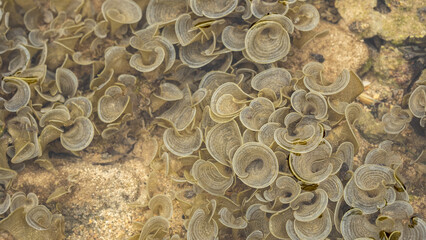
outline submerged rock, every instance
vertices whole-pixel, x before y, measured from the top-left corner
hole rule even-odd
[[[379,77],[379,81],[384,84],[389,86],[400,87],[406,87],[409,83],[411,78],[412,72],[410,68],[410,63],[404,58],[404,54],[398,49],[392,46],[388,45],[382,45],[379,53],[374,53],[373,56],[374,61],[373,66],[374,71]]]
[[[385,4],[377,4],[382,1],[372,0],[366,0],[362,1],[354,0],[336,0],[335,4],[340,14],[352,31],[359,33],[364,38],[369,38],[378,35],[386,41],[391,41],[398,43],[410,37],[413,38],[421,38],[425,36],[426,32],[426,27],[421,13],[425,1],[418,0],[385,1]]]

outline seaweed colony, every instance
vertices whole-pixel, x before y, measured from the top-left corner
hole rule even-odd
[[[2,76],[0,94],[0,177],[2,201],[0,205],[0,231],[16,239],[64,239],[64,217],[40,204],[35,193],[11,192],[10,184],[27,162],[34,161],[48,169],[52,167],[49,157],[50,152],[78,155],[92,145],[124,140],[132,143],[132,133],[136,128],[160,132],[162,138],[158,141],[147,133],[143,142],[152,149],[144,152],[152,171],[146,187],[152,188],[158,172],[163,171],[174,182],[191,186],[191,197],[186,190],[169,194],[151,192],[147,207],[154,215],[145,221],[140,232],[130,239],[260,239],[270,240],[279,239],[426,239],[426,223],[414,214],[406,188],[399,175],[402,160],[392,150],[392,141],[385,140],[367,154],[360,165],[356,167],[353,160],[360,148],[354,126],[365,110],[354,100],[364,92],[364,84],[355,72],[345,68],[336,79],[324,79],[324,65],[313,61],[292,72],[286,68],[286,60],[293,50],[327,33],[315,30],[321,16],[314,6],[304,1],[234,0],[108,0],[104,1],[44,0],[37,1],[7,0],[2,2],[0,12],[0,64]],[[400,134],[414,118],[418,118],[422,128],[426,125],[426,82],[420,79],[407,97],[407,107],[395,107],[383,116],[381,125],[389,136]],[[174,201],[178,201],[186,217],[181,235],[170,232]],[[53,192],[48,201],[71,192],[64,188]],[[152,93],[143,93],[140,86],[148,82],[153,86]],[[153,162],[159,159],[163,162],[161,171]],[[100,6],[101,12],[92,11]]]

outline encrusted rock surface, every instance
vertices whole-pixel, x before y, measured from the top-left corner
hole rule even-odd
[[[421,38],[425,36],[426,32],[426,26],[424,16],[424,9],[425,5],[423,0],[389,0],[385,1],[369,0],[357,1],[359,0],[336,0],[335,4],[340,14],[348,26],[355,32],[364,38],[369,38],[378,35],[383,39],[387,41],[392,41],[399,43],[408,38]]]

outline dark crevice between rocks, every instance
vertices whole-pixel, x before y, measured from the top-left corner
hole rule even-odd
[[[406,45],[398,48],[404,55],[405,59],[410,61],[410,66],[413,74],[408,87],[404,89],[404,95],[406,95],[412,91],[416,86],[415,84],[419,79],[422,74],[423,70],[426,69],[426,45],[425,38],[420,39],[407,39],[405,42]],[[410,123],[415,132],[421,136],[426,136],[426,129],[421,126],[419,118],[414,117]],[[406,105],[408,101],[406,99],[405,103]]]
[[[387,42],[381,38],[380,37],[376,35],[376,36],[369,38],[364,39],[364,43],[367,44],[368,47],[372,48],[378,52],[380,52],[381,46],[385,44]]]
[[[411,91],[414,84],[419,78],[422,73],[422,72],[426,67],[426,44],[420,44],[416,45],[411,45],[399,47],[399,50],[404,54],[404,58],[410,61],[410,66],[413,72],[412,77],[410,83],[406,89],[404,89],[404,94],[406,94]]]
[[[405,46],[399,47],[399,50],[404,54],[404,58],[408,60],[412,60],[416,58],[422,58],[426,57],[426,51],[425,47],[417,46],[418,45],[413,45],[411,46]]]
[[[385,1],[386,0],[377,0],[377,4],[376,7],[373,8],[374,10],[379,12],[383,14],[387,14],[387,13],[391,12],[391,10],[387,5]]]
[[[406,94],[406,93],[410,92],[414,84],[419,78],[421,76],[422,72],[426,67],[426,57],[420,57],[410,62],[412,63],[411,66],[413,72],[412,77],[412,78],[408,87],[406,88],[404,93]]]
[[[413,117],[412,122],[411,120],[410,124],[414,130],[415,133],[421,136],[425,137],[426,135],[426,129],[424,128],[420,125],[420,118]]]

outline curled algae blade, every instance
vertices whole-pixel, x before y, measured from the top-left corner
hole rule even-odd
[[[148,25],[165,24],[171,22],[177,19],[177,18],[188,11],[188,5],[187,1],[177,0],[150,0],[147,6],[146,11],[146,16]]]
[[[275,154],[270,148],[263,144],[254,142],[250,142],[242,145],[237,149],[232,160],[232,166],[236,174],[242,182],[251,187],[256,188],[263,188],[269,186],[276,178],[278,174],[278,161]]]
[[[252,78],[251,83],[252,88],[259,91],[265,88],[267,88],[272,89],[275,93],[277,96],[280,92],[280,88],[287,86],[291,86],[291,79],[292,77],[289,71],[284,68],[271,68],[257,74]]]
[[[206,191],[213,195],[224,195],[227,189],[232,185],[234,180],[233,176],[226,176],[219,171],[218,167],[214,163],[199,159],[192,165],[191,173],[196,181],[197,179],[197,184]]]
[[[299,221],[304,222],[312,221],[319,217],[323,212],[327,210],[328,198],[327,194],[323,189],[318,189],[312,192],[305,192],[299,195],[295,200],[290,203],[290,207],[294,210],[293,214],[295,219]]]
[[[324,128],[320,123],[313,119],[304,117],[296,112],[292,112],[285,117],[284,122],[285,127],[279,128],[275,130],[274,135],[275,142],[280,146],[285,149],[291,152],[298,153],[306,153],[311,151],[315,149],[321,142],[323,138]]]
[[[84,117],[79,117],[75,119],[73,124],[71,128],[60,135],[60,139],[62,146],[68,150],[73,151],[80,151],[89,146],[93,139],[94,135],[94,129],[93,124],[88,118]]]
[[[223,31],[222,34],[222,41],[223,43],[229,50],[234,51],[241,51],[245,49],[244,39],[247,33],[248,29],[235,27],[233,26],[226,26]]]
[[[293,108],[298,112],[304,115],[313,115],[317,119],[324,119],[327,114],[327,102],[325,98],[320,94],[315,92],[311,92],[307,93],[306,91],[301,89],[302,90],[297,90],[292,94],[291,99],[291,103]]]
[[[206,145],[207,149],[213,158],[220,163],[225,165],[229,165],[231,161],[232,157],[232,153],[242,144],[242,139],[240,131],[238,126],[235,121],[231,121],[227,123],[218,124],[211,128],[211,130],[207,133],[206,140]],[[220,140],[226,139],[226,143]]]
[[[173,205],[172,201],[169,196],[159,194],[150,199],[148,206],[154,213],[167,219],[170,219],[173,213]]]
[[[130,97],[123,94],[122,89],[117,86],[111,86],[105,91],[105,95],[100,98],[97,105],[97,111],[99,119],[103,122],[107,123],[111,123],[117,120],[126,110],[130,102]]]
[[[292,178],[288,176],[281,176],[276,179],[275,184],[271,185],[270,189],[264,192],[264,198],[269,201],[273,201],[277,198],[280,202],[285,204],[290,203],[295,199],[297,198],[301,191],[301,188],[299,184]]]
[[[234,10],[237,6],[238,2],[238,0],[218,0],[214,1],[206,0],[208,1],[202,0],[190,0],[189,3],[192,10],[195,14],[201,16],[203,15],[208,18],[220,18],[224,17],[234,11]]]
[[[330,214],[330,210],[326,209],[323,214],[319,217],[311,221],[305,222],[294,220],[294,228],[296,235],[302,239],[326,239],[327,237],[330,233],[332,229],[332,220]]]
[[[195,151],[199,149],[202,143],[202,131],[197,127],[193,132],[187,133],[180,133],[169,127],[165,132],[163,136],[163,141],[167,149],[174,154],[181,157],[188,156]]]
[[[16,78],[9,78],[11,79],[6,79],[1,83],[1,87],[3,91],[7,93],[11,93],[12,91],[16,91],[12,98],[6,101],[6,100],[0,97],[0,102],[5,100],[4,107],[5,109],[11,112],[16,112],[22,107],[27,105],[31,97],[31,91],[29,85],[24,81],[20,79]]]
[[[409,122],[411,121],[412,117],[412,116],[409,110],[403,110],[400,106],[396,106],[392,108],[390,112],[383,115],[382,120],[384,127],[385,132],[389,133],[390,134],[397,134],[404,130]]]
[[[251,1],[251,11],[254,17],[260,18],[270,13],[276,14],[280,14],[284,15],[288,10],[288,5],[283,3],[279,1],[256,0]]]
[[[233,229],[243,229],[247,227],[247,222],[241,217],[236,218],[230,210],[224,207],[225,208],[220,209],[218,213],[220,216],[219,221],[224,225]]]
[[[331,158],[331,152],[332,150],[330,145],[325,142],[317,147],[317,148],[310,152],[298,156],[294,154],[291,154],[289,162],[290,168],[295,176],[299,179],[307,183],[319,183],[323,181],[329,177],[333,170],[333,158]]]
[[[419,85],[413,92],[410,96],[409,101],[409,108],[415,117],[419,118],[423,118],[426,114],[426,109],[425,111],[426,105],[426,86],[424,85]]]
[[[159,231],[167,231],[170,225],[170,223],[165,217],[159,216],[154,216],[147,221],[143,227],[140,234],[139,240],[143,240],[147,239],[148,236],[153,234]]]
[[[197,209],[193,214],[189,223],[188,224],[188,231],[187,238],[188,240],[205,239],[213,239],[217,237],[218,231],[218,226],[215,220],[213,219],[209,219],[207,214],[201,209]]]
[[[27,212],[26,217],[27,224],[34,228],[38,230],[47,230],[49,227],[51,223],[52,219],[52,215],[50,211],[43,205],[39,205],[32,208]]]
[[[240,120],[246,128],[255,131],[259,131],[262,126],[268,122],[269,117],[274,111],[274,105],[270,100],[266,98],[261,97],[252,100],[249,105],[244,108],[240,113]]]
[[[290,49],[290,39],[288,33],[284,27],[278,22],[272,21],[260,21],[252,26],[248,31],[245,38],[245,51],[252,61],[264,64],[272,63],[281,59],[285,57],[289,53]]]
[[[313,5],[309,4],[304,4],[297,8],[296,9],[297,13],[297,17],[293,18],[294,26],[297,29],[301,31],[310,31],[314,29],[319,23],[320,19],[320,15],[318,11]]]
[[[59,92],[66,97],[72,97],[75,95],[78,88],[78,80],[74,73],[70,70],[65,68],[58,68],[56,71],[56,76],[55,74],[57,89],[58,87]]]
[[[142,17],[142,11],[138,4],[130,0],[123,0],[125,1],[117,0],[106,0],[102,5],[102,12],[104,19],[111,23],[111,32],[114,33],[124,24],[132,24],[138,22]]]

